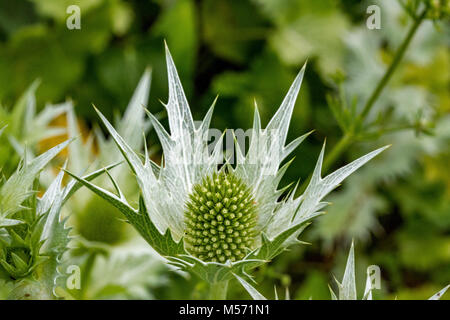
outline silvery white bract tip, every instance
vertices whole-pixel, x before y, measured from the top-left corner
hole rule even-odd
[[[338,295],[336,295],[330,287],[331,296],[333,300],[357,300],[356,284],[355,275],[355,266],[354,247],[354,243],[352,242],[347,261],[342,282],[339,282],[336,278],[335,280],[338,286]],[[366,299],[371,300],[372,296],[371,291],[372,291],[371,284],[368,277],[368,280],[365,292]]]
[[[446,292],[450,287],[450,285],[448,285],[442,289],[438,292],[428,299],[429,300],[440,300],[441,298]]]
[[[118,184],[112,180],[117,193],[112,193],[72,174],[80,182],[118,208],[151,246],[172,264],[180,268],[197,274],[204,279],[212,283],[230,279],[236,276],[249,279],[247,271],[271,260],[289,245],[296,242],[297,237],[313,218],[321,214],[326,203],[321,200],[348,176],[387,147],[381,148],[322,178],[321,174],[325,145],[322,150],[311,180],[305,192],[300,197],[295,197],[295,188],[285,200],[279,200],[284,190],[279,190],[278,185],[289,164],[280,167],[281,163],[298,147],[308,134],[303,135],[286,145],[288,129],[296,99],[304,76],[305,66],[300,71],[279,108],[266,127],[262,128],[259,114],[256,108],[250,144],[247,153],[245,147],[236,142],[236,162],[234,166],[224,159],[222,137],[210,152],[207,138],[214,105],[210,109],[200,125],[196,126],[171,55],[166,47],[166,54],[169,89],[169,99],[165,105],[169,122],[169,133],[152,114],[148,113],[162,146],[164,161],[159,167],[146,156],[144,163],[141,158],[100,112],[96,111],[135,175],[141,191],[141,197],[137,210],[129,204]]]
[[[338,294],[336,295],[330,286],[331,296],[333,300],[356,300],[357,298],[356,284],[355,273],[355,265],[354,246],[353,242],[352,242],[346,265],[346,266],[342,282],[336,281],[338,288]],[[382,279],[372,279],[368,271],[366,279],[366,283],[363,297],[361,298],[364,300],[372,300],[372,290],[381,288],[374,286],[374,281],[379,281]],[[447,286],[428,299],[429,300],[439,300],[442,296],[447,290],[450,286],[449,284]],[[380,277],[380,274],[376,274],[376,276]]]
[[[335,278],[338,288],[337,295],[329,285],[329,288],[332,300],[357,300],[357,296],[355,272],[355,265],[354,244],[352,240],[351,247],[349,252],[342,282],[340,282]],[[267,300],[257,289],[244,279],[237,275],[233,275],[254,300]],[[364,294],[361,300],[373,300],[372,293],[373,289],[379,289],[374,286],[373,280],[369,274],[367,274]],[[450,285],[448,285],[427,300],[439,300],[450,287]],[[278,296],[275,289],[275,299],[278,300]],[[377,276],[381,276],[379,273]],[[379,282],[382,279],[378,279]]]

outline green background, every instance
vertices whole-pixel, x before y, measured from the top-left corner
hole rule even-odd
[[[342,134],[327,103],[327,95],[337,94],[340,85],[349,102],[355,101],[355,108],[360,108],[374,88],[406,33],[411,22],[407,14],[396,1],[270,0],[133,0],[0,0],[0,104],[8,109],[35,79],[42,80],[36,94],[38,110],[48,102],[57,103],[69,99],[74,100],[78,117],[89,128],[97,119],[91,106],[92,102],[110,119],[115,112],[123,112],[139,79],[146,67],[152,67],[152,82],[148,109],[164,117],[162,102],[167,100],[167,82],[164,53],[164,40],[168,42],[195,119],[201,119],[215,97],[219,95],[212,123],[212,128],[251,128],[255,100],[265,124],[272,116],[301,66],[308,60],[305,77],[291,123],[288,140],[311,130],[316,130],[299,149],[283,183],[306,179],[314,166],[325,137],[329,151]],[[380,266],[382,274],[381,290],[374,291],[375,298],[427,298],[450,282],[450,86],[449,29],[448,20],[423,23],[395,74],[368,117],[379,124],[373,135],[352,145],[332,169],[336,168],[377,147],[387,144],[394,145],[387,152],[352,176],[326,200],[333,203],[328,209],[329,214],[315,221],[301,239],[312,243],[308,246],[297,246],[257,272],[258,289],[266,296],[273,297],[273,285],[277,286],[283,298],[284,287],[289,286],[291,299],[330,299],[327,283],[333,283],[332,274],[341,279],[351,239],[356,241],[357,280],[359,291],[363,291],[366,266],[373,264]],[[150,289],[157,298],[201,298],[206,285],[171,273],[168,282]],[[366,7],[374,2],[381,8],[381,30],[368,30]],[[68,30],[66,7],[75,3],[81,7],[81,30]],[[419,118],[431,130],[396,130],[389,133],[389,125],[410,124]],[[230,286],[229,298],[248,298],[242,287]],[[149,134],[148,145],[158,145],[154,132]]]

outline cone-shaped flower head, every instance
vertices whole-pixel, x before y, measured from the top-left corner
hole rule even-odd
[[[238,178],[233,174],[220,173],[214,173],[212,177],[205,177],[201,183],[194,186],[189,198],[185,215],[186,231],[186,249],[195,256],[204,261],[223,262],[227,260],[236,261],[244,258],[246,251],[253,247],[255,241],[256,207],[251,190]]]
[[[281,163],[309,134],[304,135],[285,145],[290,121],[295,103],[303,78],[305,67],[300,71],[279,108],[264,130],[256,107],[250,143],[247,149],[237,138],[235,147],[236,163],[223,162],[223,136],[219,138],[211,153],[208,143],[209,126],[213,110],[212,106],[201,123],[195,125],[173,61],[166,47],[167,66],[169,86],[169,99],[166,105],[170,129],[170,134],[154,116],[148,113],[162,146],[165,161],[160,165],[153,163],[146,154],[144,164],[139,155],[131,148],[102,114],[97,110],[101,119],[136,176],[141,192],[139,208],[135,209],[127,201],[116,182],[112,180],[118,194],[112,193],[73,175],[90,189],[117,207],[153,248],[177,267],[196,273],[209,282],[216,282],[229,279],[237,275],[246,276],[247,271],[270,260],[284,250],[287,246],[296,242],[299,235],[311,219],[321,214],[326,203],[321,200],[349,175],[385,149],[377,149],[322,179],[321,172],[324,153],[323,147],[309,185],[301,196],[295,197],[296,190],[290,190],[289,196],[281,198],[286,189],[279,190],[278,185],[289,164],[280,167]]]

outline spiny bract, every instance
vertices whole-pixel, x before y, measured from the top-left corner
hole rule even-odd
[[[189,251],[203,261],[224,262],[229,259],[235,261],[243,259],[246,253],[253,245],[255,236],[256,214],[256,204],[249,188],[235,174],[220,172],[219,174],[214,173],[212,177],[208,176],[201,183],[194,186],[193,191],[190,195],[185,214],[186,230],[186,244]]]
[[[322,214],[327,203],[322,199],[352,173],[387,147],[377,149],[324,177],[321,174],[325,148],[323,147],[308,185],[302,195],[296,196],[296,188],[290,190],[287,197],[282,197],[287,188],[279,188],[279,184],[290,163],[280,165],[302,142],[309,134],[304,134],[286,145],[289,125],[306,66],[299,72],[278,109],[265,128],[262,127],[260,116],[256,106],[251,137],[248,147],[236,139],[233,148],[236,152],[236,162],[224,164],[223,146],[228,147],[222,135],[211,149],[207,139],[213,112],[213,103],[200,125],[195,123],[168,47],[166,51],[169,91],[169,99],[165,105],[168,115],[170,132],[149,112],[149,117],[162,145],[164,160],[160,165],[153,162],[146,153],[144,164],[142,159],[100,112],[96,110],[136,177],[141,193],[138,208],[131,207],[116,181],[112,180],[116,194],[104,189],[71,173],[70,175],[118,208],[151,246],[172,265],[182,270],[192,272],[212,284],[227,281],[237,276],[249,279],[249,271],[271,260],[291,245],[297,242],[297,238],[312,219]],[[236,205],[236,211],[232,210],[236,220],[228,219],[231,225],[238,223],[231,231],[239,233],[233,241],[237,248],[231,250],[231,244],[225,249],[219,245],[228,243],[225,222],[219,207],[224,205],[223,200],[214,200],[215,192],[210,189],[215,179],[219,178],[218,186],[234,180],[238,194],[242,189],[244,196],[229,205]],[[213,210],[216,218],[220,215],[223,219],[223,224],[214,226],[210,222],[193,220],[201,214],[211,214],[206,208]],[[238,230],[244,219],[250,216],[248,228]],[[220,226],[223,227],[225,239],[220,239]],[[243,243],[243,248],[239,248],[239,243]],[[243,217],[237,218],[240,211]],[[243,211],[238,210],[241,203]],[[239,232],[247,231],[245,236]],[[248,209],[247,215],[243,212]]]

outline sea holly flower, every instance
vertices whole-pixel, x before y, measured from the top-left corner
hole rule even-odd
[[[183,270],[195,273],[212,285],[212,297],[223,297],[229,280],[236,277],[248,279],[250,270],[273,259],[290,245],[298,242],[297,238],[312,219],[322,214],[326,203],[321,200],[349,175],[386,148],[377,149],[323,178],[321,174],[324,151],[323,147],[308,186],[302,196],[296,197],[296,187],[290,190],[288,196],[281,198],[287,188],[278,189],[278,185],[290,162],[281,166],[282,161],[308,137],[308,133],[285,145],[291,116],[305,71],[305,65],[300,71],[279,108],[264,130],[256,107],[255,111],[252,133],[248,150],[236,140],[236,165],[223,158],[223,138],[219,140],[210,153],[207,139],[214,103],[200,124],[195,124],[172,58],[166,46],[166,53],[169,89],[169,99],[166,106],[170,128],[170,134],[152,114],[148,113],[163,148],[164,162],[158,166],[145,155],[144,163],[102,114],[96,109],[99,116],[135,174],[141,191],[138,209],[129,204],[118,184],[112,179],[117,192],[114,194],[72,174],[80,182],[118,208],[151,246],[173,265]]]
[[[65,187],[62,187],[63,172],[61,171],[41,197],[38,195],[39,175],[45,166],[63,149],[71,142],[69,140],[56,146],[37,157],[30,160],[25,156],[16,171],[6,180],[0,181],[0,282],[1,286],[8,289],[2,290],[0,298],[21,299],[51,299],[56,298],[54,290],[57,283],[62,256],[66,252],[70,239],[69,235],[70,229],[66,227],[66,219],[61,219],[60,215],[61,207],[74,192],[81,187],[81,184],[72,179]],[[99,170],[85,177],[86,180],[90,180],[102,174],[105,170]]]

